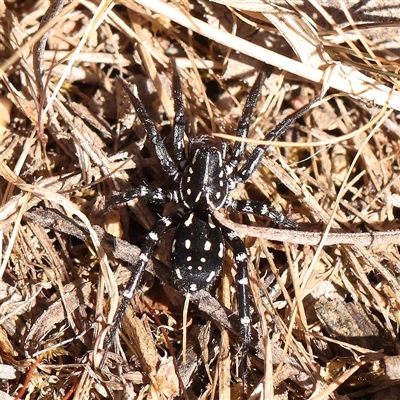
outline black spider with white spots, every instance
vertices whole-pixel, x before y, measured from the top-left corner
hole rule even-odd
[[[259,201],[247,200],[236,200],[230,197],[230,193],[240,183],[246,182],[259,166],[268,146],[257,146],[246,160],[244,160],[246,145],[244,141],[236,141],[231,152],[228,152],[228,144],[216,138],[205,136],[189,139],[187,158],[184,143],[185,124],[183,99],[180,80],[174,61],[173,63],[173,94],[175,113],[173,129],[174,161],[167,151],[163,141],[139,98],[125,81],[118,79],[131,101],[147,135],[153,144],[157,156],[162,168],[170,178],[178,184],[176,190],[166,190],[146,184],[132,189],[125,193],[120,193],[112,197],[110,206],[114,207],[138,197],[144,198],[151,202],[158,203],[174,202],[182,205],[181,209],[171,215],[163,217],[155,223],[142,245],[141,254],[123,294],[121,303],[106,342],[107,350],[113,341],[128,304],[137,289],[146,266],[156,245],[166,231],[176,228],[172,243],[171,262],[175,285],[184,292],[190,294],[202,289],[209,289],[220,276],[226,244],[231,248],[237,268],[237,298],[241,330],[240,334],[244,360],[250,339],[250,296],[249,292],[246,247],[237,233],[220,224],[213,216],[213,210],[224,209],[270,217],[273,223],[285,228],[295,229],[298,225],[270,206]],[[264,72],[260,72],[249,94],[238,126],[236,135],[241,138],[247,138],[250,126],[250,120],[265,76]],[[308,104],[292,114],[265,135],[265,140],[270,141],[278,138],[320,98],[317,97]]]

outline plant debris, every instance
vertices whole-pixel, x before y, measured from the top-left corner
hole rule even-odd
[[[243,388],[239,376],[240,351],[238,344],[239,322],[234,287],[236,268],[230,256],[225,258],[223,275],[216,291],[193,294],[184,328],[184,297],[172,284],[169,268],[170,234],[164,235],[120,330],[118,343],[112,347],[102,368],[103,343],[118,306],[119,296],[138,258],[143,238],[159,216],[176,210],[138,200],[107,213],[105,203],[114,190],[123,191],[145,181],[161,188],[169,185],[131,105],[127,103],[115,78],[121,76],[133,83],[170,150],[173,112],[170,60],[174,56],[182,78],[188,137],[205,134],[223,137],[232,143],[247,93],[264,62],[272,66],[258,102],[247,145],[248,154],[272,127],[320,93],[324,99],[272,146],[249,185],[239,186],[234,198],[253,198],[267,202],[300,224],[297,231],[275,229],[266,218],[215,213],[218,220],[239,232],[247,247],[253,299],[252,342],[249,351],[249,399],[398,399],[400,298],[399,211],[400,204],[399,153],[400,96],[398,62],[400,30],[400,4],[385,8],[376,0],[354,7],[347,1],[293,2],[183,0],[179,1],[39,1],[22,2],[0,1],[0,257],[0,399],[137,398],[148,399],[239,398]]]

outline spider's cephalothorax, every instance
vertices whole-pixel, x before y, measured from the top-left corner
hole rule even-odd
[[[250,312],[246,248],[237,233],[220,224],[213,216],[213,210],[223,208],[243,213],[249,213],[269,217],[273,223],[285,228],[296,228],[298,225],[270,206],[260,201],[232,199],[229,194],[239,183],[247,181],[260,164],[268,146],[258,145],[239,168],[239,163],[243,160],[246,148],[245,141],[237,141],[229,155],[226,143],[208,136],[190,139],[187,159],[185,155],[184,140],[185,125],[183,100],[180,79],[173,62],[173,92],[175,115],[173,130],[175,163],[167,152],[164,143],[140,100],[125,81],[118,79],[129,97],[148,137],[152,142],[162,168],[170,178],[179,185],[177,190],[166,190],[146,184],[132,189],[125,193],[119,193],[112,197],[110,207],[141,197],[155,203],[174,202],[183,205],[179,211],[157,221],[143,243],[138,262],[123,294],[121,304],[110,331],[106,344],[106,349],[110,346],[129,302],[136,291],[149,258],[162,235],[169,229],[177,227],[172,244],[171,261],[174,280],[177,286],[186,293],[192,293],[202,289],[208,289],[220,275],[225,249],[225,242],[232,250],[237,270],[237,297],[241,329],[242,350],[245,355],[250,339]],[[242,138],[247,137],[252,112],[265,77],[264,72],[260,72],[248,96],[238,127],[236,135]],[[317,97],[308,104],[286,118],[265,136],[265,140],[270,141],[278,138],[320,98]]]
[[[221,151],[217,146],[219,141],[211,137],[203,136],[203,137],[191,139],[189,143],[189,164],[183,172],[180,184],[180,195],[186,208],[194,211],[210,213],[212,205],[217,209],[221,208],[225,203],[228,197],[228,178],[225,169]]]

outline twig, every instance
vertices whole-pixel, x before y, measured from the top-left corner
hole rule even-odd
[[[294,244],[309,245],[318,245],[323,237],[323,233],[317,232],[310,232],[291,230],[285,230],[272,228],[248,226],[236,223],[228,219],[220,211],[214,211],[215,218],[223,225],[245,236],[256,237],[279,242],[285,242]],[[382,232],[350,233],[329,233],[324,242],[325,246],[344,244],[363,246],[398,244],[400,240],[400,230],[394,230],[396,231]]]

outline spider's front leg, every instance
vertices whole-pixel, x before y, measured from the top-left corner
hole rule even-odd
[[[246,138],[249,132],[250,126],[250,120],[252,116],[254,107],[256,103],[263,83],[265,79],[265,72],[262,70],[258,75],[255,82],[252,87],[248,96],[244,107],[242,113],[240,121],[239,120],[236,136],[242,138]],[[238,164],[243,159],[246,148],[246,142],[240,140],[235,142],[230,159],[225,166],[228,176],[229,176],[235,171]]]
[[[173,139],[174,151],[175,157],[182,169],[187,161],[185,156],[184,139],[185,127],[184,106],[182,88],[179,74],[177,70],[175,59],[172,59],[171,62],[173,71],[172,86],[172,90],[174,102],[174,109],[175,113],[173,127]]]
[[[274,128],[264,136],[263,140],[268,141],[274,141],[284,134],[296,121],[312,108],[313,105],[320,101],[321,98],[319,94],[307,104],[284,119]],[[246,182],[260,165],[262,160],[269,145],[258,145],[253,151],[247,160],[235,175],[233,179],[236,185],[241,182]]]
[[[131,89],[129,85],[120,77],[116,77],[117,81],[121,84],[124,90],[128,95],[142,124],[144,130],[152,143],[158,159],[162,168],[167,175],[175,181],[179,180],[181,175],[177,167],[168,152],[164,144],[164,142],[140,99],[137,96]]]

